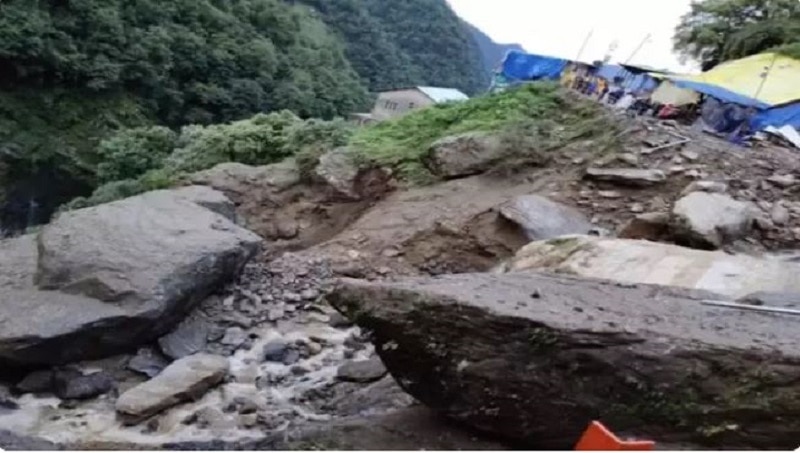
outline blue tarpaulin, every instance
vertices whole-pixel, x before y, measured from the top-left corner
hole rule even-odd
[[[518,51],[509,51],[506,56],[503,62],[501,72],[508,82],[512,82],[538,80],[555,80],[560,78],[563,71],[568,64],[567,60],[551,57],[526,53]]]
[[[790,125],[800,130],[800,101],[799,101],[782,106],[780,106],[759,112],[751,121],[751,128],[754,130],[761,130],[768,126],[773,126],[779,128],[785,125]]]
[[[647,74],[634,74],[621,66],[609,64],[605,64],[597,70],[596,75],[605,79],[610,82],[614,82],[617,77],[622,79],[621,85],[625,90],[634,92],[649,91],[655,90],[658,86],[658,82]]]

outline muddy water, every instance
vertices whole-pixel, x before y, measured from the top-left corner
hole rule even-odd
[[[229,441],[262,438],[308,421],[327,421],[332,415],[317,411],[310,403],[304,403],[301,395],[311,390],[324,388],[335,381],[338,366],[345,361],[345,339],[358,332],[357,327],[346,330],[335,329],[317,319],[304,324],[288,321],[275,325],[263,325],[247,330],[259,336],[250,349],[237,351],[230,359],[230,374],[225,383],[205,394],[200,400],[176,406],[157,417],[158,424],[144,422],[135,426],[124,426],[115,417],[113,396],[106,395],[71,408],[59,407],[60,399],[25,395],[19,399],[20,409],[0,416],[0,427],[18,434],[39,437],[59,444],[78,445],[96,445],[111,444],[155,447],[167,443]],[[289,366],[278,363],[262,363],[262,349],[268,342],[279,339],[291,342],[310,338],[323,345],[322,352]],[[222,410],[238,397],[243,398],[256,404],[262,417],[267,416],[273,419],[249,428],[242,425],[236,412],[227,413]],[[197,423],[185,423],[193,414],[206,407],[216,408],[219,417],[202,426]],[[369,347],[355,354],[354,360],[367,359],[372,352]],[[270,383],[260,389],[255,384],[259,376]],[[299,376],[293,373],[292,368],[301,367],[309,371]]]

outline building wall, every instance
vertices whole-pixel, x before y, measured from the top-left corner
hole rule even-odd
[[[430,98],[418,90],[414,89],[409,89],[380,93],[378,96],[371,114],[372,118],[378,121],[402,116],[412,110],[433,105],[434,103]]]

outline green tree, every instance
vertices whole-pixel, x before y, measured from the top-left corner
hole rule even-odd
[[[800,2],[796,0],[704,0],[692,2],[690,13],[684,15],[677,28],[674,42],[675,48],[683,57],[698,60],[704,71],[726,60],[735,59],[769,50],[778,46],[800,41],[798,26],[800,22]]]

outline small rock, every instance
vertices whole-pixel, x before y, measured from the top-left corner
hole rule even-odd
[[[297,293],[293,292],[284,292],[283,295],[283,299],[287,301],[288,302],[297,303],[302,301],[303,299],[301,295]]]
[[[209,325],[205,320],[198,316],[191,316],[185,320],[174,330],[170,333],[162,337],[158,341],[159,345],[163,353],[167,356],[173,359],[179,359],[194,354],[203,350],[207,343],[207,338],[209,330]]]
[[[223,428],[232,427],[232,424],[226,415],[216,407],[206,406],[199,410],[195,414],[197,426],[201,428]]]
[[[587,179],[612,183],[626,186],[637,187],[647,187],[660,184],[666,181],[666,175],[661,170],[653,169],[647,169],[613,168],[609,169],[599,168],[588,168],[585,175]]]
[[[251,428],[257,425],[258,421],[258,417],[259,417],[257,413],[249,413],[245,414],[239,414],[237,424],[241,428]]]
[[[601,198],[612,199],[618,199],[622,197],[623,196],[620,192],[616,191],[605,190],[603,191],[599,191],[598,194]]]
[[[668,175],[673,175],[677,174],[682,173],[687,170],[686,169],[686,168],[682,166],[671,166],[667,171]]]
[[[781,188],[788,188],[798,183],[794,175],[773,175],[767,179],[767,181]]]
[[[284,356],[282,362],[285,365],[291,365],[295,363],[301,359],[300,355],[298,351],[294,350],[288,350]]]
[[[285,314],[285,313],[284,309],[280,308],[273,308],[268,311],[267,316],[268,321],[272,322],[280,320],[284,318]]]
[[[243,344],[247,339],[247,335],[243,329],[239,327],[231,327],[226,330],[224,337],[220,341],[221,344],[229,346],[237,347]]]
[[[265,361],[272,362],[282,362],[287,354],[288,350],[288,345],[285,341],[281,340],[273,340],[266,344],[263,349],[262,354]]]
[[[738,201],[726,195],[700,192],[694,192],[677,201],[673,209],[673,231],[681,241],[700,248],[709,249],[716,249],[725,244],[731,243],[746,236],[751,228],[755,219],[754,208],[748,203]]]
[[[334,312],[329,315],[329,320],[328,324],[333,328],[342,329],[351,327],[354,324],[346,317],[338,312]]]
[[[643,213],[645,209],[643,205],[639,203],[633,203],[630,208],[630,212],[635,213]]]
[[[776,202],[773,206],[770,213],[770,217],[774,224],[779,226],[787,224],[790,220],[790,214],[788,209],[780,202]]]
[[[337,371],[337,378],[343,381],[361,383],[368,383],[376,381],[380,379],[387,374],[387,370],[379,357],[375,356],[368,360],[360,361],[349,361],[340,366]]]
[[[682,157],[690,161],[694,161],[696,160],[700,157],[698,153],[693,151],[687,150],[685,150],[680,153]]]
[[[622,162],[626,163],[632,166],[637,166],[639,162],[639,157],[632,153],[623,153],[617,157],[618,160]]]
[[[382,256],[390,258],[396,257],[400,255],[402,253],[398,250],[393,248],[387,248],[382,251]]]
[[[169,363],[167,359],[157,352],[149,348],[142,348],[137,353],[127,364],[127,368],[133,371],[144,375],[151,378],[160,373]]]
[[[293,375],[298,376],[305,375],[303,374],[308,374],[311,370],[301,365],[295,365],[293,366],[292,366],[290,371],[291,371]]]
[[[316,355],[322,352],[323,348],[319,343],[313,341],[306,343],[306,347],[310,355]]]
[[[757,228],[762,231],[769,231],[775,228],[774,224],[771,220],[767,218],[762,215],[758,215],[755,219],[754,223]]]
[[[89,399],[109,392],[116,386],[111,376],[104,372],[98,372],[86,375],[77,370],[68,369],[56,371],[53,376],[53,388],[55,395],[62,399]]]
[[[42,370],[33,372],[25,376],[20,382],[15,385],[16,390],[21,393],[48,393],[52,392],[53,386],[53,371],[49,370]]]
[[[377,268],[377,273],[384,276],[390,274],[391,272],[391,268],[384,266]]]
[[[314,300],[318,298],[320,294],[318,290],[314,289],[306,289],[300,293],[302,299],[307,300]]]
[[[772,208],[772,203],[766,200],[758,200],[757,199],[756,204],[761,210],[766,212],[770,212]]]

